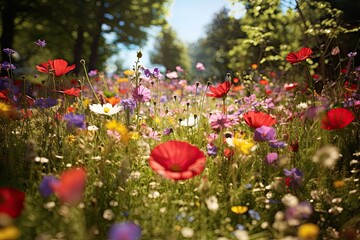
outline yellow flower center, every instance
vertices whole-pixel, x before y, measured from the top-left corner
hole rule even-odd
[[[105,113],[107,113],[111,110],[110,109],[109,107],[104,107],[104,109],[103,109]]]

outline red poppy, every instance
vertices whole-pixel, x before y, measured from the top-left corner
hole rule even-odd
[[[269,81],[265,79],[261,79],[259,82],[259,84],[264,85],[268,85],[269,83]]]
[[[11,102],[11,101],[8,97],[8,95],[7,97],[8,91],[6,90],[2,90],[4,91],[0,91],[0,100],[1,100],[5,102]]]
[[[274,125],[277,121],[275,118],[268,114],[263,112],[257,111],[249,111],[243,115],[243,117],[248,126],[249,126],[252,128],[258,128],[262,126],[269,126],[267,127]]]
[[[46,63],[42,63],[36,66],[36,67],[38,70],[38,71],[46,73],[54,72],[55,76],[59,77],[67,73],[75,68],[75,64],[68,66],[68,62],[62,59],[56,59],[54,60],[48,60],[48,62]]]
[[[174,180],[182,180],[191,178],[200,174],[203,170],[205,166],[206,158],[203,152],[198,148],[186,142],[178,141],[167,141],[169,142],[162,143],[156,146],[151,152],[149,162],[150,167],[156,172],[166,178]]]
[[[303,61],[310,57],[313,52],[312,51],[310,48],[306,48],[306,47],[301,49],[297,52],[290,52],[286,57],[286,61],[287,61],[292,64],[295,64]]]
[[[327,112],[325,116],[322,118],[321,123],[321,128],[328,130],[332,130],[344,128],[352,122],[355,118],[354,114],[350,111],[344,108],[336,108]]]
[[[231,87],[231,83],[228,81],[226,81],[216,87],[210,86],[209,88],[211,92],[212,93],[206,93],[206,95],[211,97],[220,98],[224,97],[227,94]]]
[[[224,151],[224,155],[227,159],[231,159],[234,155],[235,154],[233,150],[229,148],[225,148]]]
[[[69,204],[74,204],[78,203],[82,199],[85,188],[86,177],[86,173],[85,169],[81,168],[74,168],[76,169],[71,169],[66,171],[61,174],[60,178],[61,179],[57,182],[52,183],[51,188],[62,202],[71,203]]]
[[[0,189],[0,211],[1,215],[3,213],[8,215],[13,218],[15,218],[20,215],[24,207],[24,205],[25,193],[16,189],[5,187],[1,188]]]
[[[297,87],[298,85],[298,83],[286,83],[284,84],[284,88],[287,92],[288,91]]]
[[[62,93],[69,96],[79,97],[81,90],[77,88],[73,88],[75,87],[61,91],[56,91]]]

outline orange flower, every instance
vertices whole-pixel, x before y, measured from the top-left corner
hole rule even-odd
[[[264,85],[268,85],[269,83],[269,81],[265,79],[261,79],[259,82],[259,84]]]
[[[231,83],[228,81],[226,81],[216,87],[210,86],[209,88],[211,92],[212,93],[206,93],[206,97],[207,96],[218,98],[221,98],[225,96],[227,94],[231,87]]]
[[[108,103],[112,104],[112,106],[114,106],[119,103],[120,103],[121,99],[122,98],[116,97],[112,97],[108,98],[105,98],[105,101]]]

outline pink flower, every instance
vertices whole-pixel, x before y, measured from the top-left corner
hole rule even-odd
[[[150,89],[147,88],[141,85],[139,86],[133,90],[132,95],[135,101],[136,100],[138,102],[146,102],[150,101],[151,97],[151,93]]]
[[[205,71],[206,68],[205,67],[202,63],[198,62],[196,65],[196,69],[199,71]]]
[[[228,118],[224,114],[220,112],[215,112],[217,113],[212,114],[209,119],[210,120],[210,124],[213,130],[214,129],[222,129],[233,126],[232,125],[232,121]]]

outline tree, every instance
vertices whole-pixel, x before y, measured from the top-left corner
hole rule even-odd
[[[158,64],[163,65],[166,69],[171,71],[175,70],[176,66],[182,66],[186,70],[190,70],[190,60],[187,49],[186,45],[178,39],[175,31],[169,26],[165,26],[159,34],[157,42],[155,46],[155,50],[150,54],[150,60],[152,64]]]

